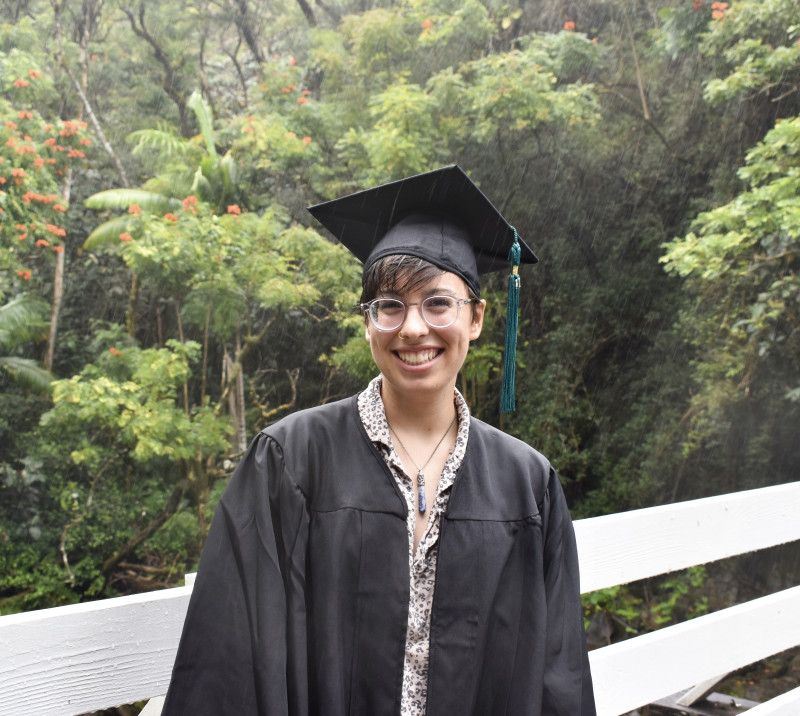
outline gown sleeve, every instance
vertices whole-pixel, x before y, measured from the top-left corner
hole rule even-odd
[[[308,515],[305,496],[289,474],[280,445],[263,433],[256,437],[238,466],[218,506],[200,562],[197,579],[192,594],[163,712],[164,716],[236,714],[242,716],[268,716],[307,713],[304,578]]]
[[[547,623],[542,716],[596,716],[596,711],[581,607],[578,559],[574,531],[561,485],[555,471],[551,469],[543,509],[545,590],[547,603]]]

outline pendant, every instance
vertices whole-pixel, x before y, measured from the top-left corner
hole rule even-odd
[[[425,485],[424,474],[420,469],[417,476],[418,490],[418,509],[420,514],[425,514],[426,510],[426,506],[425,491],[424,489]]]

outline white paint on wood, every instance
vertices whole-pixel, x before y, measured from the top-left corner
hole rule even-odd
[[[581,592],[584,593],[653,576],[800,539],[800,482],[787,484],[576,521],[575,526],[581,573]]]
[[[19,716],[69,716],[128,703],[160,695],[166,692],[192,587],[181,587],[155,592],[0,617],[0,714]]]
[[[165,701],[165,696],[158,696],[160,697],[151,698],[139,714],[139,716],[161,716],[161,715]]]
[[[800,713],[800,686],[759,706],[754,707],[746,712],[746,716],[798,716]]]
[[[696,684],[684,694],[676,700],[677,705],[682,706],[691,706],[705,698],[712,692],[717,685],[727,677],[728,671],[725,674],[712,677]]]
[[[682,690],[698,682],[727,671],[731,671],[800,644],[800,586],[790,589],[602,648],[591,652],[590,657],[598,712],[598,716],[618,716]]]

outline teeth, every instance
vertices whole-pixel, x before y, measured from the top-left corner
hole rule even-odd
[[[429,361],[436,357],[438,351],[434,349],[410,353],[398,352],[397,354],[403,362],[412,365],[418,365]]]

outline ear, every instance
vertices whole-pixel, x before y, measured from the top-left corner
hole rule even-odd
[[[486,299],[481,299],[473,305],[474,312],[473,310],[472,322],[470,328],[470,341],[476,340],[481,334],[486,304]]]

